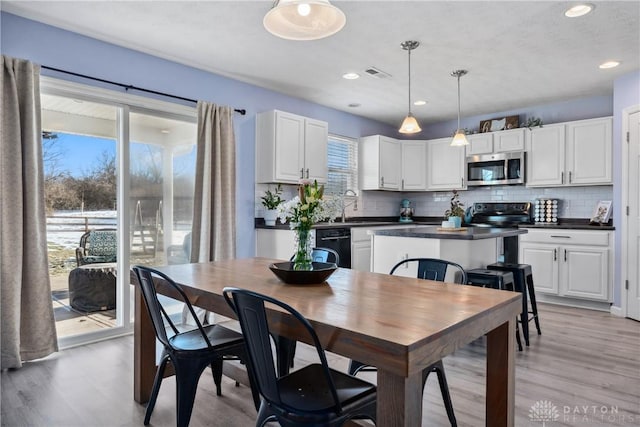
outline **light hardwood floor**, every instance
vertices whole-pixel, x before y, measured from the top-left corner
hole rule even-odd
[[[531,415],[558,416],[553,422],[546,421],[546,426],[640,426],[640,323],[600,312],[541,304],[539,308],[543,336],[537,336],[533,327],[530,347],[516,354],[516,426],[543,426],[542,420],[532,420]],[[133,402],[132,368],[133,352],[132,337],[128,336],[67,350],[45,360],[26,364],[22,369],[1,372],[1,426],[53,426],[57,427],[118,426],[142,426],[144,407]],[[444,360],[457,419],[460,426],[484,426],[485,339],[479,339]],[[213,381],[208,371],[202,378],[190,426],[253,426],[255,414],[248,388],[243,386],[236,388],[230,379],[223,378],[223,397],[215,396]],[[424,400],[423,426],[448,426],[435,376],[431,376],[427,384]],[[175,388],[173,379],[165,379],[151,422],[152,426],[175,426]],[[347,359],[336,356],[329,361],[337,369],[347,369]],[[304,345],[299,347],[297,364],[302,364],[310,354]],[[531,410],[537,402],[553,405],[545,412]],[[375,373],[364,373],[364,377],[375,382]]]

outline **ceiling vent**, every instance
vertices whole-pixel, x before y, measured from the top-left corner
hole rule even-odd
[[[392,76],[391,75],[381,70],[374,67],[370,67],[364,71],[364,72],[373,77],[383,79],[389,78]]]

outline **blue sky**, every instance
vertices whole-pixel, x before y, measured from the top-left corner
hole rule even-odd
[[[82,177],[88,175],[94,169],[102,163],[102,153],[106,153],[110,156],[115,156],[116,150],[116,140],[63,133],[57,133],[58,137],[55,143],[54,151],[61,154],[57,160],[57,172],[65,171],[75,177]],[[159,148],[148,144],[141,144],[131,143],[131,158],[141,161],[151,161],[153,155],[150,151],[159,153]],[[195,163],[195,144],[194,149],[187,155],[177,157],[174,162],[174,173],[193,171]],[[45,163],[45,172],[48,167]]]

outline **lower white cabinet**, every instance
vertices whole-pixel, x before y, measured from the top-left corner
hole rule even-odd
[[[521,236],[519,254],[520,262],[531,265],[536,293],[565,297],[610,302],[612,297],[611,292],[613,257],[613,231],[567,230],[563,229],[551,230],[529,229],[527,234]]]
[[[369,233],[370,230],[392,228],[408,228],[416,226],[412,224],[399,224],[397,225],[390,225],[370,227],[351,227],[351,269],[361,271],[372,272],[372,256],[372,237]]]
[[[294,253],[296,248],[295,231],[288,229],[256,229],[256,257],[272,258],[284,260],[289,260]],[[311,229],[312,242],[315,242],[315,230]]]

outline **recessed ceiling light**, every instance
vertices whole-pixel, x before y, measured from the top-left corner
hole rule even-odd
[[[607,69],[617,67],[621,63],[617,61],[608,61],[599,65],[599,68],[602,69]]]
[[[358,107],[362,104],[358,103],[351,103],[347,105],[349,106],[347,107],[356,108]]]
[[[572,18],[577,17],[583,16],[589,13],[594,9],[594,5],[590,4],[579,4],[570,8],[565,11],[565,16]]]
[[[343,74],[342,78],[343,77],[345,79],[352,80],[357,79],[361,76],[360,75],[356,73],[351,72],[349,73]]]
[[[161,129],[160,132],[164,134],[169,134],[170,132],[170,130],[166,129]]]
[[[412,103],[416,106],[422,106],[427,104],[427,101],[423,100],[417,100]]]

